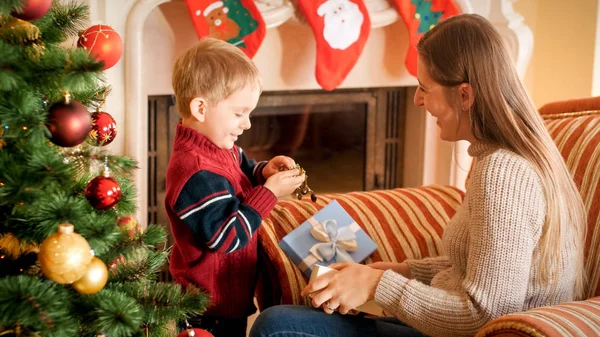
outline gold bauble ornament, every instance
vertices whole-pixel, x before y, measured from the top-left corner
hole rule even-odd
[[[72,284],[73,288],[81,294],[85,294],[87,295],[94,294],[98,292],[103,289],[107,282],[108,278],[108,271],[106,266],[102,260],[96,257],[93,257],[91,262],[87,269],[86,273],[80,279],[76,281]]]
[[[75,282],[85,274],[92,259],[91,249],[87,241],[80,235],[74,232],[73,224],[62,224],[58,226],[57,233],[51,235],[44,240],[40,246],[40,251],[38,255],[38,261],[42,271],[47,278],[59,284],[69,284]]]
[[[312,202],[316,202],[317,200],[317,196],[314,192],[308,185],[308,176],[305,171],[299,164],[295,164],[295,165],[288,168],[283,167],[279,169],[281,170],[279,171],[287,170],[298,169],[299,172],[298,175],[305,175],[305,178],[303,182],[294,192],[298,200],[302,200],[302,197],[307,194],[310,193],[310,197]]]

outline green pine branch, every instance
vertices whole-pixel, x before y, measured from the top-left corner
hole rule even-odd
[[[89,20],[89,6],[72,1],[67,4],[62,4],[54,0],[52,7],[46,15],[35,22],[40,29],[42,36],[42,40],[46,43],[62,43],[72,36],[76,36],[82,30],[86,28],[86,25]]]
[[[155,252],[150,250],[145,247],[127,247],[118,255],[113,253],[106,256],[106,260],[108,261],[110,270],[109,281],[116,283],[121,283],[137,281],[155,281],[158,276],[158,272],[162,267],[168,256],[168,251],[159,251]]]
[[[77,320],[72,307],[68,299],[69,295],[67,289],[52,282],[24,276],[11,276],[0,278],[0,331],[19,329],[26,335],[36,333],[40,336],[69,337],[76,335],[77,329]]]
[[[20,9],[22,5],[23,3],[24,5],[24,0],[4,0],[0,1],[0,16],[8,16],[15,9]]]
[[[143,319],[143,312],[142,307],[138,304],[136,299],[121,291],[111,289],[106,288],[95,294],[79,296],[73,294],[76,298],[75,302],[77,307],[85,313],[81,316],[81,328],[89,333],[94,334],[103,333],[108,336],[132,336],[135,332],[140,330]]]

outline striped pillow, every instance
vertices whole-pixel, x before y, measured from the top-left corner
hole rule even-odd
[[[377,245],[379,249],[365,262],[385,261],[398,262],[410,258],[418,258],[441,255],[441,236],[447,222],[454,214],[462,201],[464,193],[456,188],[448,186],[431,185],[423,187],[323,195],[313,204],[307,197],[300,201],[294,200],[278,202],[271,214],[263,222],[259,231],[259,241],[261,245],[263,265],[262,275],[257,294],[260,310],[275,304],[303,304],[308,305],[308,301],[300,296],[300,292],[306,284],[306,279],[300,271],[278,246],[278,242],[287,234],[335,198]]]
[[[588,211],[588,225],[586,241],[586,261],[585,266],[588,279],[588,290],[586,298],[594,296],[600,296],[600,285],[599,281],[600,273],[600,111],[577,112],[543,115],[548,129],[562,155],[578,186],[585,205]]]
[[[487,324],[477,332],[476,337],[493,336],[524,336],[543,337],[558,336],[563,337],[598,336],[600,324],[600,296],[583,301],[570,302],[552,306],[533,309],[523,313],[505,315]]]

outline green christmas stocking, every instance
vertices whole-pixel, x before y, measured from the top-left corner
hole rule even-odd
[[[399,13],[403,19],[409,30],[410,38],[410,42],[405,62],[408,72],[416,77],[417,69],[417,54],[416,46],[422,35],[428,31],[440,21],[447,18],[461,13],[459,7],[455,4],[453,0],[394,0]]]
[[[251,58],[255,55],[263,40],[266,33],[266,27],[261,15],[253,0],[225,0],[221,1],[209,0],[185,0],[187,6],[197,33],[200,38],[208,36],[226,41],[234,45],[239,47]]]

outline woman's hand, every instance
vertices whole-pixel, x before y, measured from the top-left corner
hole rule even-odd
[[[389,269],[409,279],[411,279],[411,273],[410,268],[408,264],[404,262],[403,263],[385,262],[377,262],[366,265],[372,268],[377,269],[384,270],[384,271]]]
[[[292,158],[285,156],[276,156],[269,161],[263,169],[262,173],[265,180],[269,179],[273,175],[279,172],[281,168],[288,169],[295,166],[295,162]]]
[[[306,286],[301,293],[304,296],[311,294],[312,300],[312,305],[317,308],[322,306],[326,313],[332,313],[336,310],[342,314],[346,314],[351,310],[374,298],[376,287],[385,270],[374,269],[368,266],[355,263],[336,263],[327,267],[338,270],[338,272],[331,272],[317,278]]]

